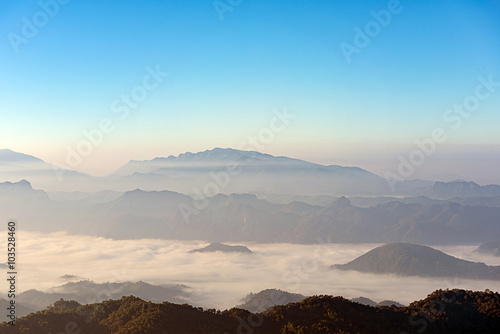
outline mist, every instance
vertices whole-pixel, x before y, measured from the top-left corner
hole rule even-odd
[[[446,278],[403,277],[368,274],[350,271],[332,270],[329,266],[348,262],[381,244],[321,244],[311,245],[244,243],[254,254],[226,253],[187,253],[193,249],[206,246],[208,242],[148,239],[130,240],[116,240],[100,237],[71,235],[62,232],[46,233],[20,231],[18,265],[20,291],[35,289],[43,291],[68,282],[60,277],[66,275],[78,276],[75,280],[88,279],[98,283],[136,281],[143,281],[153,284],[184,284],[193,289],[189,303],[207,308],[227,309],[240,304],[241,298],[251,292],[257,292],[269,288],[276,288],[308,296],[321,294],[338,295],[348,298],[363,296],[378,302],[389,299],[405,304],[423,298],[436,289],[455,288],[500,291],[500,282]],[[469,260],[483,262],[489,265],[500,265],[500,258],[473,252],[478,245],[461,246],[433,246],[451,255]],[[6,246],[2,239],[0,247]]]

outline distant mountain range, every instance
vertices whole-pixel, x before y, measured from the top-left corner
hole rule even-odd
[[[390,308],[376,308],[349,301],[342,297],[322,296],[309,297],[299,302],[272,307],[260,313],[253,313],[237,308],[221,311],[213,309],[205,310],[185,304],[181,305],[166,302],[159,304],[149,303],[133,296],[125,297],[119,300],[109,300],[90,305],[82,306],[72,301],[58,301],[49,309],[18,319],[15,327],[5,323],[0,324],[0,332],[4,334],[25,333],[58,333],[64,328],[71,329],[73,333],[111,334],[134,333],[174,333],[178,334],[239,333],[265,334],[272,333],[347,333],[373,334],[426,332],[438,334],[445,333],[472,333],[495,334],[500,332],[500,294],[487,291],[477,292],[454,289],[454,290],[437,290],[422,300],[413,302],[408,307]],[[440,306],[439,312],[433,305]]]
[[[335,269],[346,270],[351,270],[379,274],[394,274],[402,276],[445,277],[456,277],[472,279],[500,280],[500,266],[488,266],[483,263],[472,262],[453,257],[430,247],[419,245],[404,243],[395,243],[378,247],[346,264],[331,266]]]
[[[0,150],[0,182],[5,181],[15,182],[25,179],[37,188],[52,192],[94,192],[106,190],[122,192],[137,188],[148,191],[157,191],[168,190],[190,195],[210,195],[214,193],[256,193],[315,196],[319,195],[342,196],[418,196],[423,195],[431,198],[444,199],[470,197],[500,197],[500,186],[495,185],[481,186],[473,182],[457,181],[444,183],[421,180],[408,180],[397,183],[395,192],[391,191],[385,179],[358,167],[347,167],[335,165],[325,166],[297,159],[260,153],[255,151],[244,151],[227,148],[217,148],[196,153],[187,152],[178,156],[160,157],[150,160],[138,161],[132,160],[108,176],[96,177],[74,171],[62,163],[47,163],[38,158],[6,149]],[[72,194],[73,199],[78,195]]]
[[[408,242],[426,244],[451,244],[482,243],[491,240],[491,236],[500,235],[500,207],[467,205],[438,200],[414,200],[396,199],[388,202],[384,198],[379,205],[376,200],[354,198],[353,200],[374,205],[366,207],[355,206],[345,197],[338,198],[325,207],[294,201],[287,204],[269,202],[252,194],[217,195],[201,201],[186,195],[170,191],[143,191],[138,189],[121,194],[113,193],[96,193],[94,197],[85,193],[85,199],[80,199],[81,195],[65,200],[53,200],[45,192],[33,189],[26,180],[15,183],[0,183],[0,210],[4,215],[21,221],[25,230],[40,231],[65,231],[75,234],[99,235],[116,239],[152,238],[187,240],[205,240],[209,242],[286,242],[308,244],[317,242],[319,237],[326,242],[373,243]],[[183,212],[190,209],[188,217]]]
[[[415,190],[415,194],[424,195],[432,198],[441,199],[448,199],[458,197],[458,198],[469,197],[496,197],[500,196],[500,185],[493,185],[481,186],[474,182],[458,181],[454,181],[452,182],[436,182],[431,186],[422,188]]]

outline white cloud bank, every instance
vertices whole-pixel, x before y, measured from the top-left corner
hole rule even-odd
[[[153,284],[179,283],[193,287],[192,304],[223,309],[232,307],[240,303],[240,299],[248,293],[270,288],[276,288],[306,295],[324,294],[339,295],[349,298],[363,296],[378,301],[389,298],[405,304],[423,298],[429,293],[439,288],[461,288],[473,290],[485,290],[500,291],[500,282],[453,279],[385,276],[330,270],[329,265],[348,262],[379,245],[377,244],[336,244],[322,245],[265,244],[245,243],[255,254],[197,253],[190,255],[189,250],[207,245],[205,241],[186,241],[147,239],[135,240],[115,240],[99,237],[69,235],[61,232],[48,234],[20,231],[18,235],[18,290],[23,291],[30,289],[47,290],[62,283],[60,277],[66,274],[82,277],[99,282],[144,281]],[[442,246],[437,248],[451,255],[469,260],[480,261],[492,265],[500,265],[500,258],[473,253],[476,246]],[[0,247],[6,250],[6,240],[0,240]]]

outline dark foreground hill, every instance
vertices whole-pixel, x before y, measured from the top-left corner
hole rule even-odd
[[[15,327],[5,323],[0,324],[0,333],[5,334],[21,333],[28,334],[69,333],[116,334],[156,334],[177,333],[202,334],[219,333],[367,333],[373,334],[406,332],[412,333],[500,333],[500,294],[488,291],[478,292],[459,290],[438,290],[423,300],[414,302],[407,307],[371,307],[349,301],[341,297],[323,296],[314,296],[297,303],[272,307],[261,313],[254,314],[244,310],[235,308],[225,311],[205,310],[187,305],[179,305],[166,302],[157,305],[132,296],[91,305],[81,306],[76,302],[60,301],[50,308],[18,319]]]
[[[483,263],[473,262],[459,259],[427,246],[404,243],[395,243],[378,247],[348,263],[343,265],[334,265],[333,268],[344,270],[352,270],[380,274],[394,274],[404,276],[445,277],[457,277],[473,279],[500,280],[500,266],[488,266]]]

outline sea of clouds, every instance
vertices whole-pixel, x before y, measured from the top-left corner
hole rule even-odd
[[[405,304],[424,298],[437,288],[455,288],[500,291],[500,282],[444,278],[401,277],[334,270],[329,268],[332,264],[346,263],[374,248],[380,244],[320,244],[312,245],[243,243],[252,250],[254,254],[228,253],[188,253],[192,249],[204,247],[209,243],[202,241],[187,241],[148,239],[132,240],[116,240],[100,237],[70,235],[62,232],[52,233],[43,233],[20,231],[18,235],[18,291],[33,289],[44,291],[67,282],[60,276],[71,275],[100,283],[109,282],[144,281],[151,284],[185,284],[193,290],[189,303],[208,308],[226,309],[241,303],[241,298],[251,292],[255,293],[268,288],[276,288],[308,296],[321,294],[340,295],[349,298],[363,296],[378,301],[389,299]],[[462,259],[483,262],[490,265],[500,265],[500,257],[489,256],[473,252],[478,245],[461,246],[439,246],[435,248]],[[6,240],[1,240],[0,247],[6,249]]]

